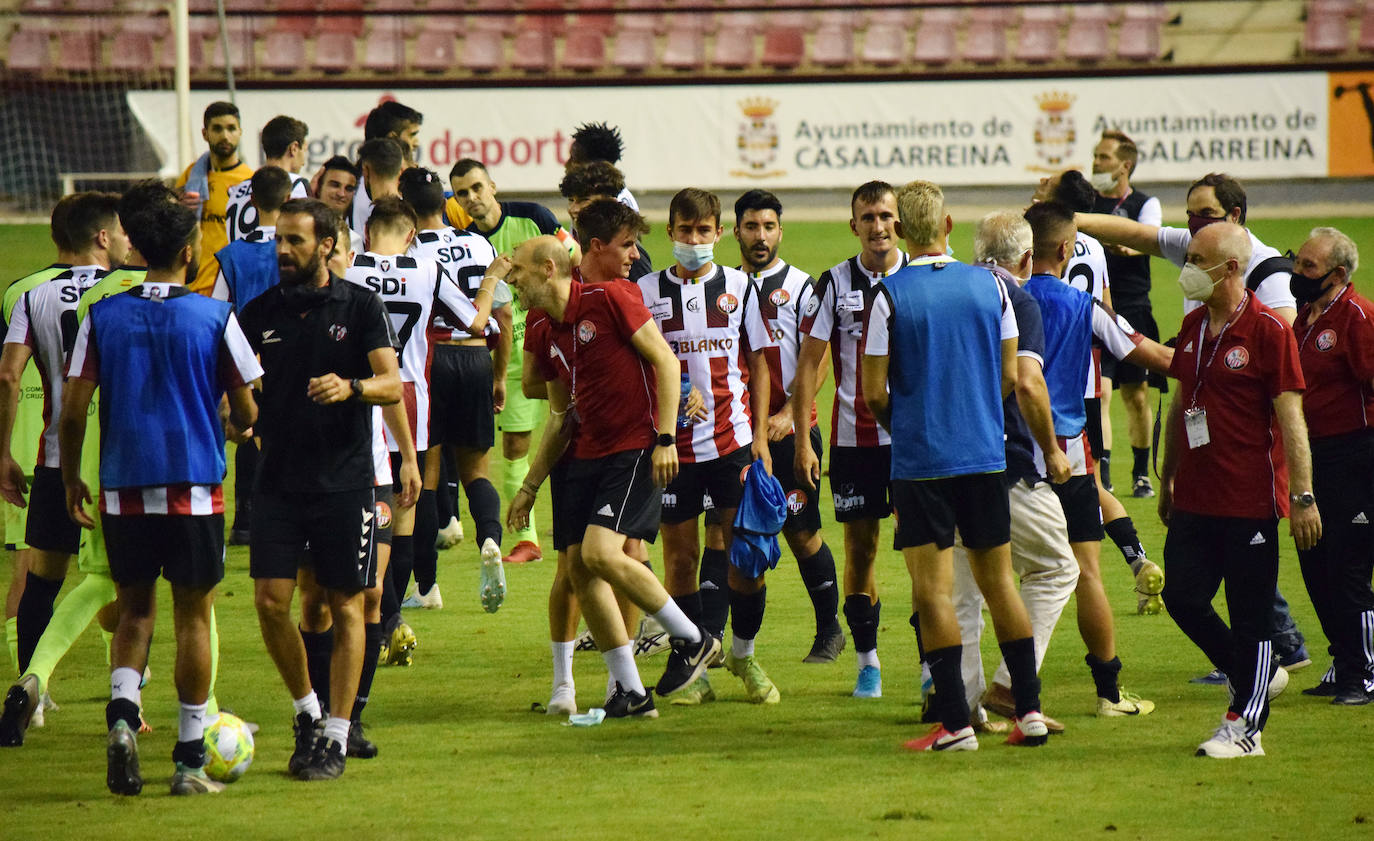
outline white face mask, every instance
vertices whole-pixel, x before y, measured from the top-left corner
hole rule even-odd
[[[1093,172],[1090,177],[1090,182],[1093,188],[1099,193],[1103,193],[1113,188],[1116,183],[1116,176],[1109,172]]]
[[[714,243],[706,243],[694,245],[673,241],[673,254],[676,261],[689,271],[694,271],[713,261],[714,253]]]
[[[1209,273],[1219,267],[1224,267],[1224,263],[1205,269],[1190,262],[1185,264],[1178,278],[1178,282],[1183,294],[1186,299],[1200,302],[1205,301],[1211,297],[1213,290],[1221,281],[1213,281]]]

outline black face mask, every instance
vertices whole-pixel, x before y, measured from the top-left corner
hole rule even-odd
[[[1335,270],[1334,268],[1319,277],[1313,278],[1292,271],[1290,282],[1290,291],[1293,295],[1299,307],[1309,304],[1317,300],[1325,291],[1323,287],[1327,279]]]

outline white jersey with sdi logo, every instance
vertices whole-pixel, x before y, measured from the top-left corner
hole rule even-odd
[[[388,312],[400,346],[400,373],[403,385],[403,398],[418,452],[428,449],[429,406],[428,379],[431,349],[426,330],[436,311],[445,311],[454,323],[471,324],[476,316],[475,308],[442,267],[431,261],[422,261],[410,256],[384,256],[369,252],[357,256],[345,275],[345,279],[378,294]],[[388,447],[394,451],[399,447],[387,431]]]
[[[463,232],[451,227],[418,231],[408,252],[410,256],[438,263],[450,276],[467,297],[474,302],[488,267],[498,256],[487,239],[479,234]],[[436,341],[460,341],[474,337],[463,327],[451,324],[441,314],[437,314],[431,323],[430,333]],[[493,322],[489,332],[495,327]]]
[[[1111,287],[1104,249],[1098,239],[1078,231],[1073,254],[1061,279],[1073,288],[1089,293],[1098,303],[1105,303],[1105,290]],[[1094,342],[1084,393],[1086,399],[1101,397],[1101,347]]]
[[[252,186],[250,178],[230,187],[226,207],[226,235],[229,243],[243,239],[259,229],[259,216],[257,208],[251,204]],[[308,181],[297,175],[288,173],[292,178],[292,188],[288,199],[310,198]]]
[[[761,315],[756,287],[742,271],[716,265],[704,277],[683,281],[671,269],[647,274],[637,280],[645,304],[694,385],[703,395],[708,419],[677,430],[678,459],[685,463],[707,462],[729,454],[753,442],[752,416],[745,351],[762,351],[774,344]]]
[[[783,261],[779,261],[773,268],[748,275],[758,291],[761,315],[775,343],[764,351],[770,374],[770,416],[780,412],[791,394],[795,377],[802,333],[801,324],[803,311],[815,294],[814,279],[807,273]],[[812,410],[812,423],[816,422],[814,404]]]

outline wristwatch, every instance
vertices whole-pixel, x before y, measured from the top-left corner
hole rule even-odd
[[[353,378],[350,383],[351,392],[353,397],[360,398],[363,396],[364,391],[361,379],[357,378]]]
[[[1309,491],[1304,491],[1306,492],[1290,494],[1290,501],[1294,504],[1298,505],[1304,508],[1308,508],[1315,505],[1316,501],[1313,493]]]
[[[671,447],[675,446],[675,436],[671,433],[658,433],[656,440],[656,445],[662,447]]]

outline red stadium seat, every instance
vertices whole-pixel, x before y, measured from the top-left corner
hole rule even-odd
[[[790,27],[771,27],[765,30],[762,62],[764,66],[779,69],[792,69],[800,65],[805,56],[805,43],[802,29]]]
[[[945,64],[955,59],[957,30],[961,14],[956,10],[929,10],[923,13],[916,34],[913,60],[922,64],[937,65]]]
[[[753,66],[755,59],[755,35],[752,27],[731,25],[722,25],[716,33],[713,46],[711,62],[712,66],[727,69],[743,69]]]
[[[1123,19],[1118,30],[1117,56],[1123,59],[1141,61],[1151,61],[1159,57],[1161,52],[1161,28],[1167,15],[1162,3],[1139,3],[1126,6]]]
[[[1315,5],[1309,9],[1304,31],[1302,46],[1304,53],[1317,56],[1338,55],[1347,51],[1350,45],[1350,28],[1345,10],[1339,9],[1326,9]]]
[[[1103,4],[1090,4],[1082,7],[1075,7],[1065,42],[1064,53],[1065,57],[1076,61],[1091,62],[1101,61],[1109,55],[1109,25],[1111,17],[1109,9]]]
[[[170,36],[160,40],[155,48],[158,56],[158,67],[165,71],[176,70],[176,55],[175,40]],[[189,51],[189,63],[193,73],[204,64],[204,51],[203,40],[196,38],[191,38],[188,43]]]
[[[906,28],[895,26],[870,26],[864,35],[860,55],[861,62],[878,66],[896,66],[905,64],[910,51]],[[918,30],[918,42],[921,35]]]
[[[425,72],[446,72],[452,69],[457,62],[455,50],[455,39],[451,32],[427,30],[421,30],[415,41],[414,56],[410,66]],[[499,66],[500,36],[494,35],[496,41]],[[465,48],[474,39],[471,35],[465,41]],[[484,36],[493,34],[482,32]],[[478,69],[473,66],[468,69]]]
[[[467,32],[464,38],[462,50],[459,56],[459,63],[463,68],[476,73],[491,72],[501,67],[504,61],[504,40],[502,34],[492,30],[478,29]],[[417,54],[424,36],[422,32],[421,39],[417,39]],[[452,35],[447,38],[452,51]]]
[[[867,13],[865,27],[870,30],[875,27],[882,28],[896,27],[905,31],[916,27],[916,14],[914,10],[908,9],[885,9],[879,8]],[[956,19],[958,13],[954,12]]]
[[[562,33],[566,28],[566,16],[562,14],[563,4],[561,0],[526,0],[525,5],[526,14],[523,19],[523,29],[539,29],[552,34]],[[519,50],[514,57],[519,58]],[[553,60],[550,56],[550,67]]]
[[[962,57],[966,60],[975,64],[996,64],[1008,57],[1005,29],[1007,22],[1006,12],[998,10],[977,10],[966,29]]]
[[[154,50],[154,36],[144,32],[122,30],[116,34],[112,42],[110,65],[111,69],[130,72],[149,72],[155,67]]]
[[[822,23],[815,35],[810,56],[812,62],[820,66],[829,68],[846,67],[854,62],[854,37],[852,25],[844,23]]]
[[[623,11],[617,15],[616,20],[617,30],[623,32],[628,29],[650,30],[658,34],[666,33],[667,21],[667,16],[661,13],[662,3],[658,0],[625,0],[622,7]]]
[[[260,66],[264,69],[277,73],[290,73],[302,71],[306,66],[305,37],[296,31],[270,31],[263,40],[263,59]]]
[[[555,45],[552,31],[544,28],[530,28],[518,33],[514,42],[511,63],[511,67],[528,72],[544,72],[553,69],[555,56]]]
[[[327,5],[322,6],[321,10],[332,14],[323,14],[317,19],[317,32],[344,32],[357,37],[362,35],[364,30],[364,14],[365,6],[363,0],[331,0]]]
[[[25,27],[18,30],[11,38],[8,45],[8,53],[5,67],[9,71],[19,73],[34,73],[44,71],[49,66],[51,37],[49,32],[27,28],[28,21],[25,21]]]
[[[99,34],[92,30],[60,31],[58,39],[58,57],[60,69],[75,72],[94,72],[102,66]]]
[[[583,27],[575,26],[565,35],[561,67],[578,71],[592,71],[604,68],[606,61],[605,38],[601,29],[593,27]]]
[[[1022,10],[1018,32],[1018,44],[1015,53],[1016,60],[1027,63],[1044,63],[1057,59],[1059,50],[1059,29],[1063,15],[1062,10],[1054,6],[1048,7],[1030,7]]]
[[[279,31],[291,31],[303,34],[309,34],[315,30],[317,25],[316,13],[319,8],[318,0],[281,0],[274,4],[273,10],[276,15],[273,28]]]
[[[705,63],[705,37],[702,29],[691,27],[673,28],[668,32],[661,64],[666,67],[680,70],[694,70],[702,68]]]
[[[1358,49],[1362,52],[1374,52],[1374,2],[1366,4],[1361,20],[1357,44]]]
[[[228,47],[228,60],[236,71],[251,66],[255,43],[250,32],[245,28],[235,28],[231,19],[227,35]],[[211,39],[212,46],[209,62],[212,68],[223,68],[226,64],[226,56],[224,48],[224,39],[216,36]]]
[[[118,32],[146,34],[158,39],[169,34],[171,26],[168,15],[160,14],[133,14],[123,16],[119,24]]]
[[[353,36],[343,32],[322,32],[314,39],[314,67],[324,73],[342,73],[351,70],[355,67],[356,40]],[[399,70],[403,56],[403,46],[399,39],[388,41],[374,32],[365,42],[369,57],[375,45],[390,46],[394,51],[392,55],[393,63],[384,70]],[[365,60],[364,67],[374,70],[378,68],[368,65]]]
[[[24,0],[20,5],[20,11],[25,17],[25,28],[29,29],[28,24],[32,23],[34,19],[63,9],[65,5],[64,0]]]
[[[653,66],[655,57],[655,36],[650,29],[623,29],[616,35],[611,61],[612,65],[619,69],[631,72],[640,72]]]
[[[404,18],[379,16],[371,18],[369,33],[364,45],[363,68],[378,73],[393,73],[400,70],[405,61]],[[317,40],[317,56],[319,48]]]

